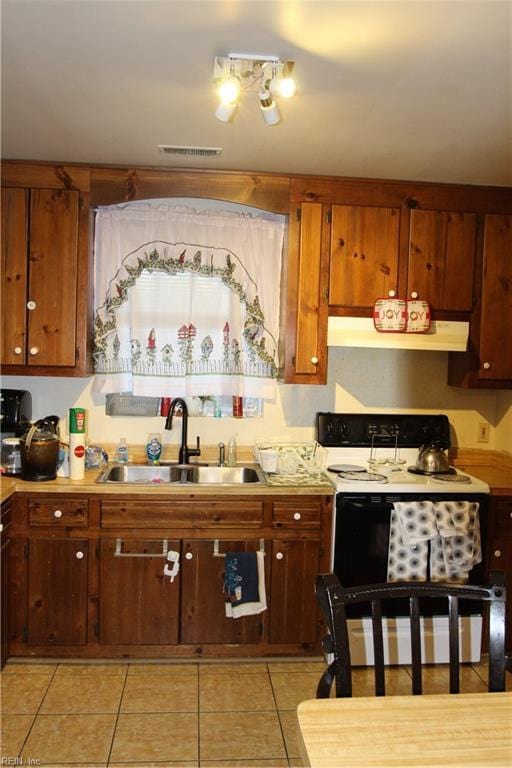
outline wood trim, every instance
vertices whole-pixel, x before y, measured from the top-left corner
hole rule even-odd
[[[37,163],[30,161],[3,160],[1,171],[1,186],[28,188],[58,189],[79,190],[87,193],[90,188],[90,168],[86,166],[80,166],[71,164],[47,163]]]

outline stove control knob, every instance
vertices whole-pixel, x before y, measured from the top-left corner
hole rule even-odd
[[[500,550],[495,550],[494,552],[494,556],[497,558],[501,557],[501,553],[502,554]]]

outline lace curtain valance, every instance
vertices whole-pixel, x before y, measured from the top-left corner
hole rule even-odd
[[[97,215],[95,237],[95,390],[106,393],[130,392],[135,395],[170,396],[226,395],[273,398],[278,367],[279,298],[284,219],[221,211],[197,210],[190,207],[133,203],[123,207],[100,208]]]

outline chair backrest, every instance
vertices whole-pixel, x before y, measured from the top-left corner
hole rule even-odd
[[[446,598],[448,603],[450,686],[450,693],[459,693],[459,600],[480,601],[482,607],[488,603],[488,610],[483,610],[483,615],[487,616],[489,631],[489,672],[488,691],[505,691],[505,614],[506,592],[504,574],[498,571],[490,574],[490,584],[486,586],[457,585],[426,582],[401,582],[344,588],[335,574],[319,575],[316,580],[316,594],[329,631],[323,643],[324,650],[332,658],[317,687],[317,698],[327,698],[334,680],[337,697],[350,697],[352,693],[351,659],[346,607],[354,604],[369,603],[371,610],[375,672],[375,692],[377,696],[385,695],[385,672],[381,601],[408,598],[410,623],[412,670],[412,694],[422,694],[422,673],[419,599],[427,598]]]

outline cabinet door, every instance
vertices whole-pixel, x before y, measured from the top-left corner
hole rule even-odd
[[[227,551],[236,552],[257,551],[260,541],[230,541],[220,540],[218,544],[219,554],[214,554],[214,540],[191,540],[183,542],[182,586],[182,644],[211,644],[224,643],[235,644],[260,642],[264,636],[266,620],[266,611],[260,614],[233,619],[225,617],[224,584],[225,559],[220,555]],[[268,564],[266,560],[266,581],[268,586]]]
[[[397,208],[332,205],[329,296],[329,304],[350,307],[372,307],[376,299],[388,296],[388,291],[397,289],[398,279],[399,230],[400,212]]]
[[[179,637],[179,596],[181,577],[179,572],[172,582],[169,576],[164,575],[164,567],[167,561],[162,555],[163,540],[123,540],[116,549],[116,539],[101,540],[100,553],[99,623],[100,643],[117,645],[144,644],[177,644]],[[176,540],[167,540],[168,550],[180,553],[180,542]]]
[[[29,541],[28,568],[28,643],[32,645],[83,645],[86,641],[87,585],[88,553],[88,540],[39,538]]]
[[[485,380],[512,380],[512,346],[510,339],[512,324],[512,215],[487,215],[485,219],[481,322],[478,378]]]
[[[28,347],[27,364],[37,366],[73,366],[75,361],[78,252],[78,230],[79,192],[74,190],[39,189],[30,191],[30,229],[29,252],[30,263],[28,293],[29,306],[28,321]]]
[[[506,646],[507,652],[512,652],[512,597],[510,589],[512,582],[512,529],[510,537],[496,536],[492,541],[489,563],[489,571],[495,570],[504,572],[505,576],[505,582],[508,588],[507,593],[506,618]]]
[[[320,544],[318,540],[282,540],[273,542],[272,557],[270,634],[269,639],[271,643],[313,643],[317,640],[318,628],[317,624],[318,612],[314,587],[316,577],[319,572]]]
[[[27,191],[23,189],[7,189],[2,189],[1,210],[2,232],[1,252],[2,256],[2,305],[1,358],[2,364],[24,364],[26,348],[26,313],[27,277]]]
[[[410,222],[409,256],[408,267],[408,296],[415,292],[423,299],[427,300],[435,310],[471,311],[473,303],[473,281],[476,241],[476,214],[466,213],[420,210],[412,210]]]
[[[325,226],[325,211],[321,203],[304,203],[290,212],[289,253],[287,281],[288,285],[287,307],[289,312],[286,331],[286,363],[285,378],[288,383],[305,383],[318,384],[325,383],[327,372],[327,312],[328,308],[327,287],[328,230]]]

